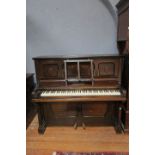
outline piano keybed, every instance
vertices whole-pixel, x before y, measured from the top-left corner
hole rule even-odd
[[[106,89],[84,89],[80,90],[82,89],[75,90],[77,89],[73,89],[69,90],[46,90],[41,92],[40,96],[43,97],[52,97],[56,96],[54,97],[61,96],[121,96],[121,91],[117,89],[110,89],[112,90]]]

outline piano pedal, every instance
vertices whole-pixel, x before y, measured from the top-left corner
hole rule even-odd
[[[85,131],[86,127],[85,123],[82,123],[82,127]]]
[[[75,131],[76,130],[78,126],[77,122],[76,122],[73,127],[74,127]]]

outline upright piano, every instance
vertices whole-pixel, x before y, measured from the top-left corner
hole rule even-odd
[[[96,124],[109,125],[113,125],[118,133],[122,133],[121,118],[121,108],[127,99],[126,94],[126,90],[122,89],[121,85],[122,69],[124,60],[123,56],[119,55],[97,55],[95,56],[84,56],[80,57],[74,56],[63,56],[41,57],[37,57],[33,58],[35,64],[36,76],[37,85],[33,93],[33,97],[32,101],[38,105],[38,115],[39,125],[38,132],[42,135],[45,131],[47,126],[62,125],[73,125],[75,129],[80,125],[85,129],[87,126]]]

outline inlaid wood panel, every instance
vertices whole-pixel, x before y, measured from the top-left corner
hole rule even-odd
[[[64,79],[64,65],[63,61],[57,61],[51,60],[45,61],[47,60],[40,60],[42,61],[37,62],[39,61],[36,61],[36,72],[39,74],[37,74],[39,79]]]
[[[83,104],[83,112],[84,116],[107,116],[108,115],[110,111],[109,110],[110,108],[108,107],[112,105],[104,102],[98,102],[100,103],[95,102],[97,103],[91,104],[89,103]]]
[[[110,78],[108,77],[116,78],[118,77],[120,73],[119,71],[121,62],[120,59],[114,59],[116,60],[107,59],[103,60],[97,59],[99,60],[94,60],[94,77],[99,78]]]
[[[98,64],[99,72],[99,76],[113,76],[115,72],[115,65],[113,63],[107,62],[103,62]]]
[[[46,64],[44,65],[44,69],[43,73],[46,78],[53,78],[51,79],[55,78],[58,78],[59,76],[59,68],[58,64]]]
[[[58,103],[55,103],[51,104],[45,104],[47,105],[43,108],[45,108],[45,113],[47,114],[45,114],[48,119],[59,118],[65,118],[69,117],[76,116],[76,104],[74,103],[66,104],[68,103],[60,103],[56,104]]]

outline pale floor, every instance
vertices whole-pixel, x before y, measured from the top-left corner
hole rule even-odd
[[[114,128],[112,127],[87,127],[85,131],[80,127],[76,130],[73,129],[73,127],[47,127],[46,131],[45,131],[44,135],[39,135],[37,130],[38,126],[38,121],[36,116],[28,128],[27,131],[26,135],[27,139],[27,155],[51,155],[53,151],[70,151],[79,152],[83,151],[88,152],[115,151],[120,152],[128,152],[128,135],[124,134],[116,134]]]

